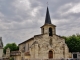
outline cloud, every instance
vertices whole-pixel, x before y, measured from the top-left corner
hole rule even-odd
[[[18,44],[28,39],[33,36],[41,33],[40,28],[44,23],[45,19],[47,4],[47,2],[48,1],[49,5],[48,5],[51,18],[53,25],[54,23],[57,27],[56,26],[57,30],[57,34],[66,36],[78,33],[80,33],[79,30],[80,32],[79,23],[80,25],[79,19],[80,21],[80,8],[79,10],[80,5],[80,1],[78,0],[50,0],[49,2],[49,0],[45,1],[47,0],[34,0],[36,1],[30,0],[0,0],[0,36],[2,37],[4,44],[4,45],[8,43],[15,42]]]

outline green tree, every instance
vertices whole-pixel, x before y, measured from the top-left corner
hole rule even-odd
[[[6,49],[9,48],[10,48],[10,51],[14,51],[19,50],[19,47],[14,43],[8,43],[7,45],[6,43],[6,47],[5,45],[3,52],[4,50],[4,54],[6,54]]]
[[[65,41],[69,48],[69,51],[72,52],[80,52],[80,35],[79,34],[75,34],[77,35],[73,35],[68,37],[62,37],[65,38]]]

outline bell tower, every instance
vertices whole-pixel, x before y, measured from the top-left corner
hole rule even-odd
[[[52,35],[56,34],[56,26],[51,23],[51,21],[49,11],[48,7],[47,6],[46,16],[44,25],[41,27],[41,33],[44,34],[48,34],[50,36],[54,36]]]

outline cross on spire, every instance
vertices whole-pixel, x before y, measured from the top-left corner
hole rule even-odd
[[[51,24],[51,21],[49,11],[48,7],[47,6],[46,16],[45,20],[45,24]]]
[[[49,5],[47,1],[47,7]]]

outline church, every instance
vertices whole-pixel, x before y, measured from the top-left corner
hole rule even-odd
[[[65,44],[65,39],[60,36],[56,34],[56,25],[52,24],[50,16],[48,6],[47,8],[45,20],[45,22],[43,26],[41,26],[41,34],[37,35],[35,35],[31,38],[19,44],[19,50],[21,53],[21,59],[59,59],[66,58],[70,58],[71,52],[70,54],[69,49],[66,43]]]

